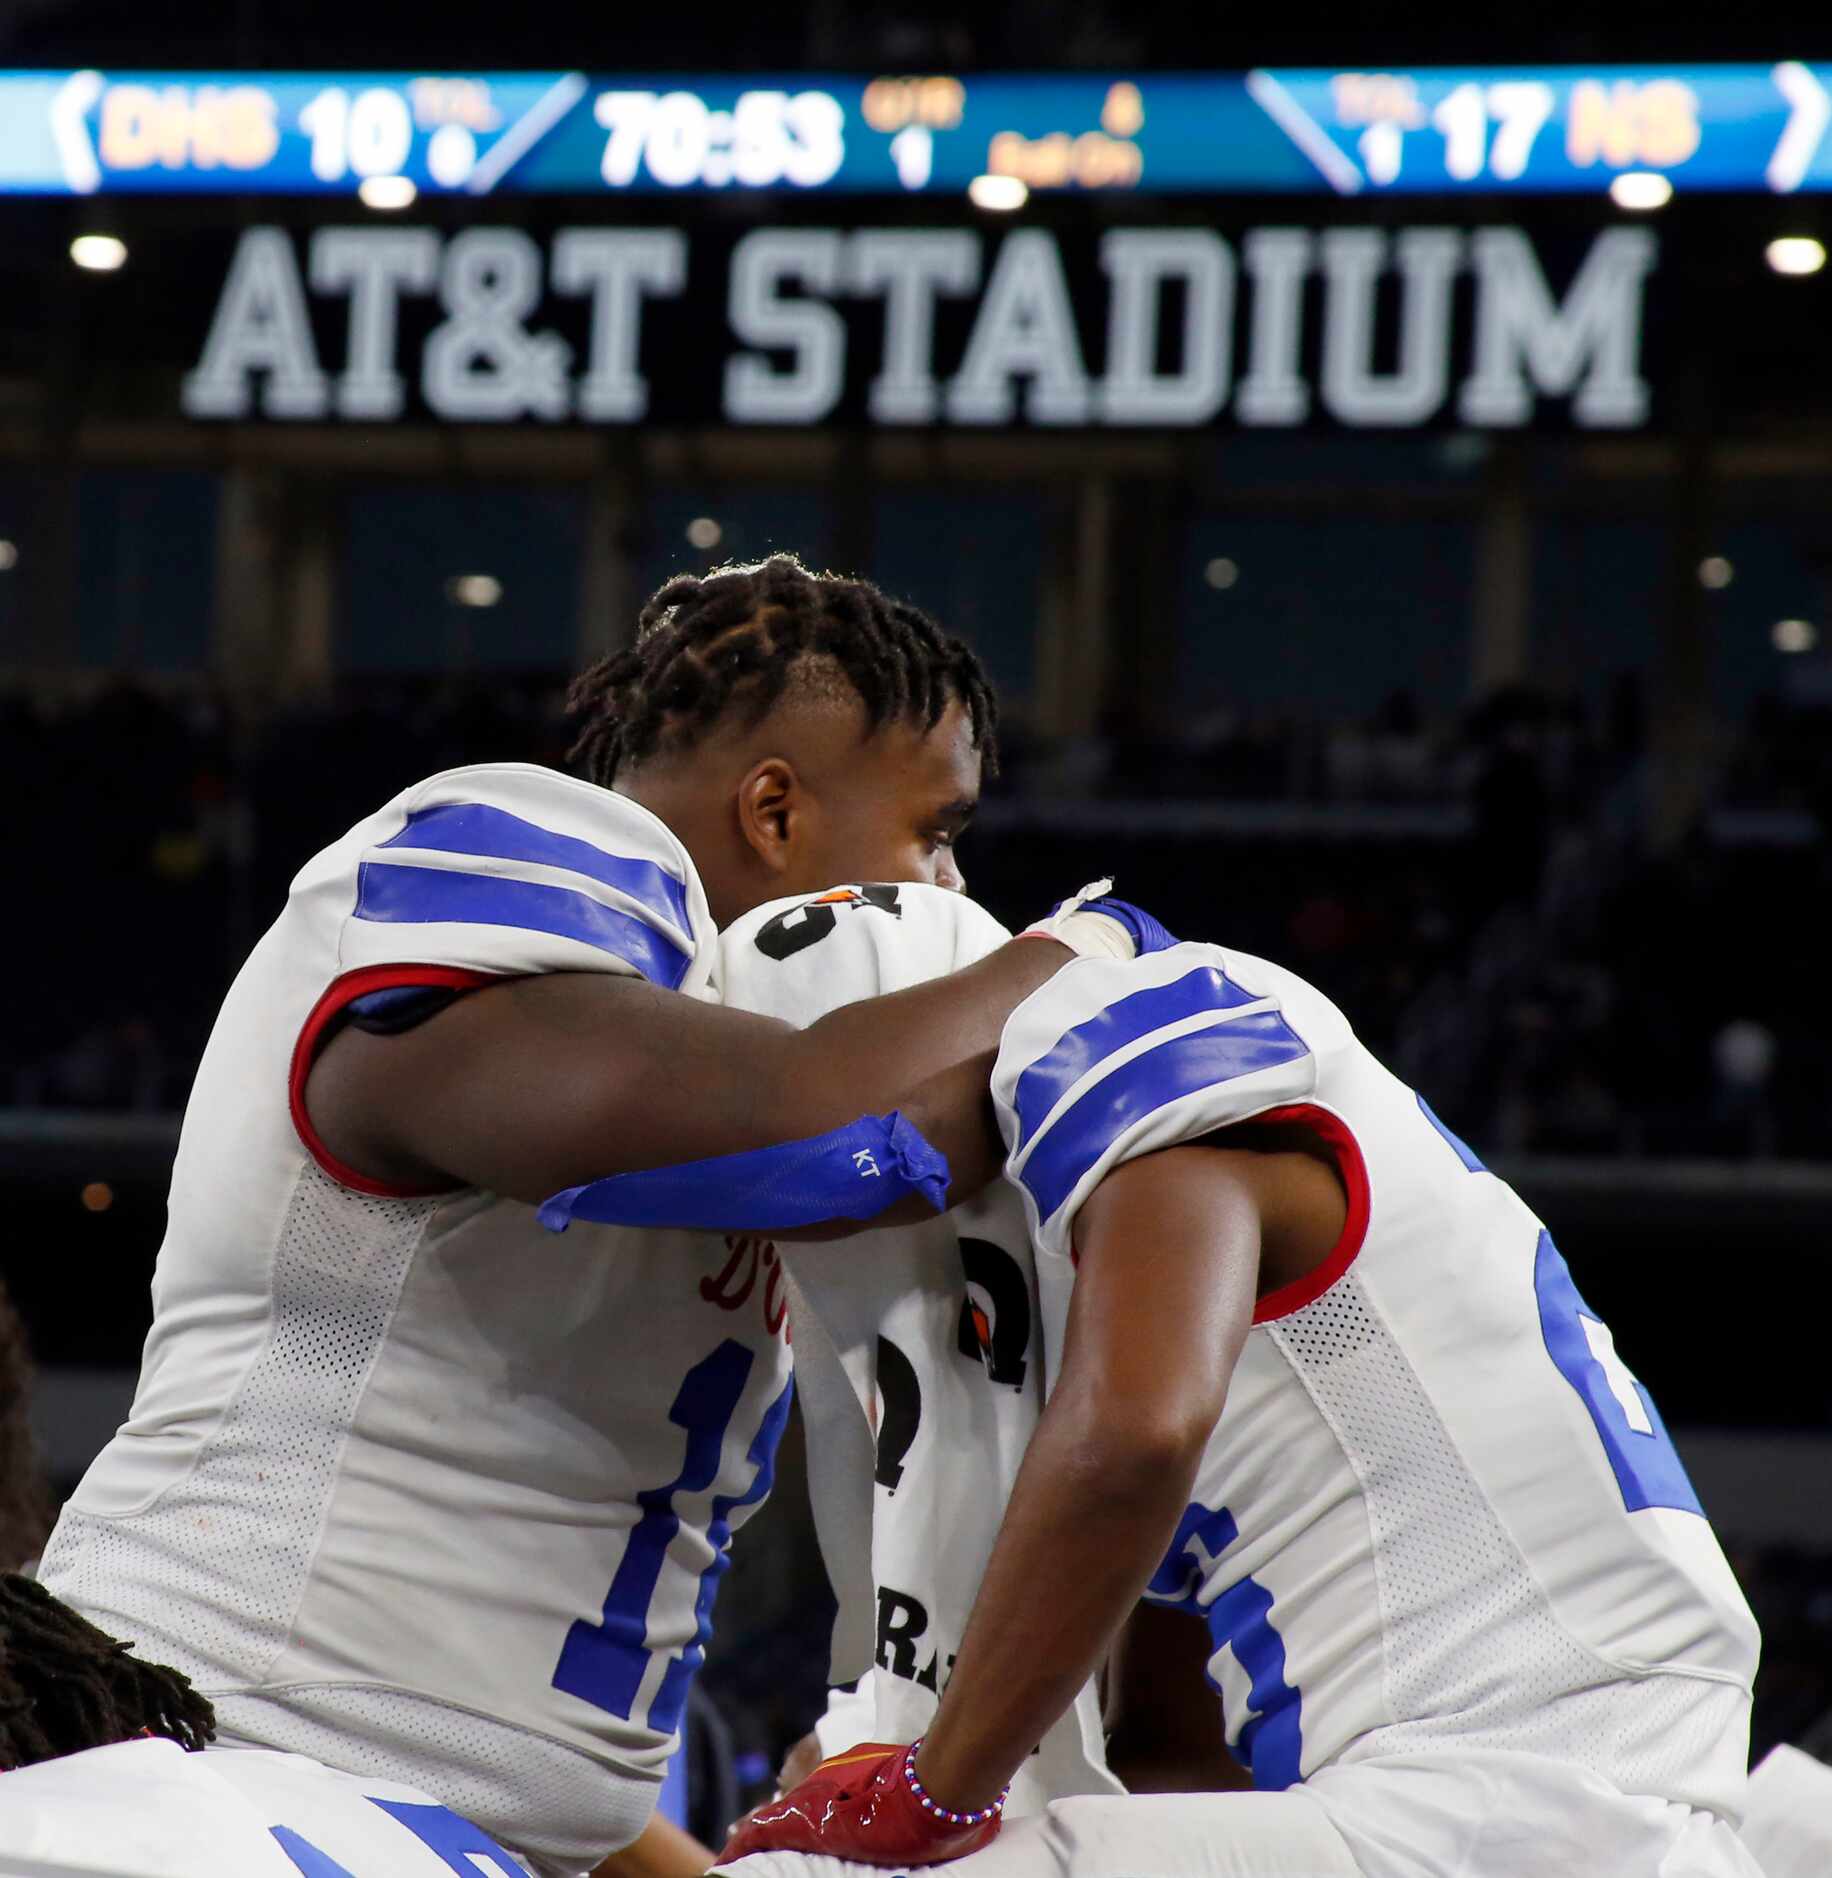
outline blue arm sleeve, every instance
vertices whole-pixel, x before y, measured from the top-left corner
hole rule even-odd
[[[947,1159],[897,1111],[882,1117],[867,1116],[831,1133],[736,1154],[611,1177],[561,1192],[542,1204],[538,1218],[549,1231],[562,1232],[576,1218],[606,1224],[719,1231],[783,1231],[845,1219],[868,1221],[914,1191],[939,1212],[945,1208],[949,1174]]]

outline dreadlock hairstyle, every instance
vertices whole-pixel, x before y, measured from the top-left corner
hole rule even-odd
[[[147,1734],[165,1736],[192,1750],[214,1737],[214,1717],[210,1705],[180,1673],[133,1657],[130,1646],[104,1634],[34,1581],[11,1570],[38,1554],[50,1522],[50,1498],[36,1464],[25,1420],[31,1373],[23,1326],[0,1285],[0,1771]]]
[[[0,1578],[0,1771],[146,1735],[165,1737],[194,1752],[215,1737],[213,1708],[179,1672],[134,1657],[131,1646],[106,1635],[31,1579],[13,1573]]]
[[[51,1501],[38,1465],[28,1420],[32,1372],[24,1327],[4,1288],[0,1283],[0,1570],[15,1569],[38,1555],[51,1525]]]
[[[953,699],[963,704],[988,772],[996,771],[997,705],[990,683],[974,651],[913,605],[891,599],[869,581],[812,572],[784,553],[757,564],[674,578],[661,587],[640,613],[634,644],[601,660],[574,681],[567,704],[580,729],[569,756],[591,780],[609,787],[620,770],[656,755],[687,750],[729,713],[740,713],[747,726],[762,722],[808,660],[829,661],[824,678],[835,671],[865,707],[870,734],[897,719],[931,730]]]

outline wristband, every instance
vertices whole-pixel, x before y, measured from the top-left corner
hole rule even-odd
[[[539,1207],[539,1222],[550,1231],[563,1233],[575,1218],[616,1225],[718,1231],[785,1231],[840,1219],[869,1220],[914,1191],[939,1213],[945,1209],[950,1175],[947,1160],[906,1117],[895,1111],[884,1117],[868,1116],[831,1133],[731,1155],[609,1177],[553,1195]]]
[[[1102,878],[1090,883],[1065,901],[1058,902],[1049,915],[1018,933],[1018,938],[1047,938],[1055,940],[1082,957],[1131,959],[1136,953],[1125,927],[1097,911],[1086,910],[1086,903],[1112,891],[1112,878]]]
[[[1154,916],[1129,902],[1113,897],[1113,879],[1104,877],[1088,884],[1068,900],[1058,903],[1046,919],[1036,922],[1016,936],[1023,938],[1053,938],[1083,957],[1129,960],[1176,945],[1176,939]]]
[[[915,1761],[926,1737],[918,1737],[910,1746],[902,1764],[902,1778],[921,1807],[938,1821],[952,1828],[976,1827],[1001,1817],[1010,1791],[1009,1782],[987,1806],[974,1812],[960,1813],[943,1807],[927,1793],[915,1772]]]

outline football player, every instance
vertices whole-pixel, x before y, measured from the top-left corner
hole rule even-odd
[[[1064,1325],[1048,1396],[932,1721],[921,1738],[856,1745],[742,1826],[725,1852],[752,1878],[841,1870],[837,1860],[908,1866],[962,1857],[973,1878],[1132,1871],[1416,1878],[1594,1873],[1612,1878],[1749,1878],[1756,1868],[1732,1830],[1742,1805],[1757,1632],[1657,1412],[1531,1211],[1358,1042],[1339,1010],[1289,971],[1223,947],[1174,943],[1136,960],[1079,960],[1022,1004],[1006,1027],[992,1088],[1011,1180],[1026,1209],[1044,1318]],[[1005,1787],[1065,1717],[1141,1595],[1186,1624],[1255,1792],[1059,1799],[997,1839]],[[955,1453],[920,1477],[936,1545],[1004,1497],[998,1454]],[[1120,1705],[1165,1706],[1163,1623]],[[834,953],[828,983],[852,978]]]
[[[808,1433],[811,1496],[828,1575],[840,1605],[832,1668],[839,1683],[863,1677],[856,1692],[834,1700],[816,1733],[829,1755],[865,1740],[915,1736],[932,1720],[1020,1463],[1040,1416],[1062,1326],[1046,1322],[1021,1201],[1011,1184],[999,1181],[978,1199],[923,1224],[871,1233],[840,1247],[782,1247],[791,1276],[798,1400]],[[720,935],[720,981],[728,1002],[802,1025],[842,1003],[904,990],[937,970],[959,970],[998,949],[1011,937],[987,912],[961,896],[928,889],[869,887],[822,895],[814,926],[797,900],[759,908]],[[1020,1769],[1011,1804],[1022,1812],[1068,1793],[1121,1791],[1102,1761],[1100,1712],[1091,1688]]]
[[[38,1459],[29,1419],[33,1373],[24,1327],[4,1284],[0,1280],[0,1573],[26,1569],[36,1560],[49,1527],[52,1502]]]
[[[585,781],[513,763],[452,770],[410,788],[309,862],[225,998],[186,1111],[140,1384],[130,1419],[90,1470],[48,1542],[42,1581],[85,1617],[196,1684],[225,1744],[287,1752],[431,1796],[546,1872],[575,1873],[635,1838],[648,1817],[704,1644],[731,1534],[766,1496],[791,1392],[780,1279],[716,1234],[595,1226],[580,1197],[614,1184],[632,1218],[665,1164],[722,1155],[747,1172],[725,1195],[743,1225],[845,1232],[866,1218],[922,1217],[994,1172],[978,1111],[1003,1018],[1071,955],[1058,944],[1008,945],[960,975],[798,1030],[713,1003],[716,927],[766,898],[854,876],[958,886],[953,850],[993,751],[994,701],[973,654],[914,608],[780,559],[663,587],[641,617],[638,639],[575,686]],[[551,1220],[585,1222],[559,1241],[536,1224],[544,1201]]]

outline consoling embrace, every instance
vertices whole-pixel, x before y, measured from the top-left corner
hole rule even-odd
[[[996,705],[974,655],[910,606],[783,558],[663,587],[631,646],[578,681],[581,781],[522,764],[451,770],[407,790],[308,863],[225,999],[188,1108],[135,1410],[63,1513],[41,1573],[60,1606],[186,1680],[213,1708],[216,1745],[202,1754],[74,1731],[6,1781],[0,1852],[78,1871],[108,1806],[80,1819],[73,1794],[163,1792],[220,1826],[221,1854],[165,1865],[152,1833],[123,1874],[254,1872],[582,1871],[643,1836],[707,1638],[731,1536],[767,1496],[795,1373],[807,1415],[814,1513],[840,1605],[822,1766],[739,1826],[724,1854],[750,1876],[967,1858],[974,1873],[1752,1876],[1737,1835],[1757,1634],[1657,1413],[1531,1211],[1294,974],[1216,942],[1177,938],[1097,882],[1014,940],[965,894],[954,851],[995,755]],[[735,1232],[772,1239],[790,1274],[790,1316],[709,1303]],[[885,1616],[916,1605],[926,1617],[920,1664]]]

